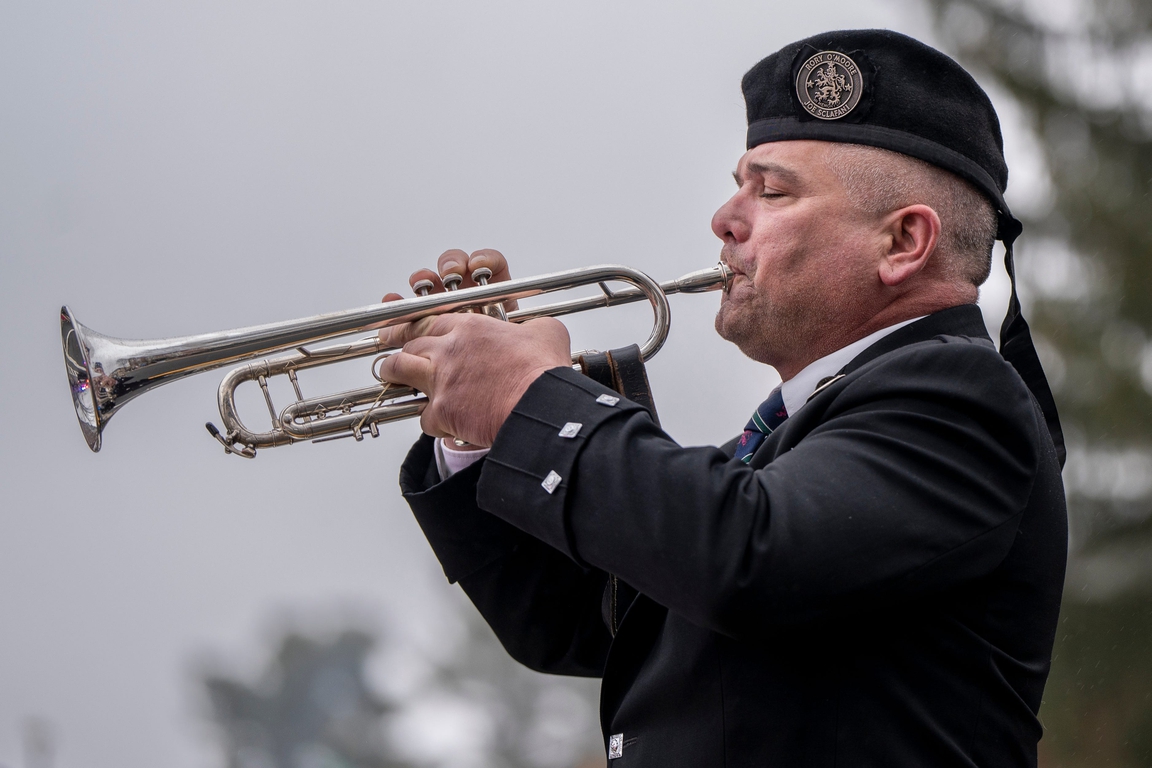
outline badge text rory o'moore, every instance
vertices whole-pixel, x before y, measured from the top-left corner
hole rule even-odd
[[[811,115],[821,120],[835,120],[845,117],[859,104],[863,91],[863,78],[860,68],[849,56],[835,51],[823,51],[812,56],[800,67],[795,84],[797,96],[802,107]]]

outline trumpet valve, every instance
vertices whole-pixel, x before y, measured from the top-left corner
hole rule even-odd
[[[482,308],[485,315],[504,321],[508,319],[502,303],[498,303],[486,305]],[[489,268],[485,267],[481,267],[473,271],[472,276],[473,281],[482,286],[487,285],[493,274]]]
[[[434,284],[431,280],[425,279],[416,282],[412,287],[415,293],[420,296],[425,296],[429,295],[434,287]]]

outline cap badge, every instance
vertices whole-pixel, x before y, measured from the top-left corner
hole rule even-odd
[[[802,107],[812,116],[822,120],[835,120],[845,117],[858,105],[863,93],[863,79],[860,68],[848,55],[832,51],[823,51],[810,56],[800,68],[795,83],[797,96]]]

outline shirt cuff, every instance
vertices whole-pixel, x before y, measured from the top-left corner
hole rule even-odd
[[[445,480],[468,467],[488,454],[490,449],[460,450],[451,448],[448,444],[447,438],[436,439],[435,446],[435,462],[441,480]]]

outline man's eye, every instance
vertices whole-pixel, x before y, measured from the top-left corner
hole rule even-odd
[[[762,192],[760,195],[761,198],[770,199],[774,199],[781,198],[785,196],[783,193],[769,192]]]

